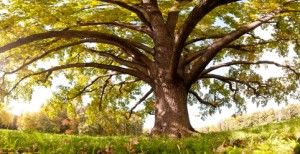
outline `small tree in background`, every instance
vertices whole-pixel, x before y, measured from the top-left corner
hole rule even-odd
[[[15,129],[14,124],[15,120],[15,116],[12,114],[3,109],[0,108],[0,128],[3,129]]]

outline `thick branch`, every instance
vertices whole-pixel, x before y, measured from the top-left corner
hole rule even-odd
[[[100,42],[103,43],[111,44],[123,49],[124,49],[131,54],[139,61],[148,65],[150,65],[151,61],[148,57],[142,54],[136,47],[138,44],[135,42],[125,39],[119,37],[111,34],[104,33],[93,31],[82,31],[70,30],[66,30],[64,31],[51,31],[43,33],[35,34],[19,39],[16,41],[8,44],[2,47],[0,47],[0,53],[4,52],[13,48],[19,47],[19,46],[30,43],[35,41],[40,40],[56,37],[63,38],[80,38],[84,39],[89,38],[98,39],[96,40]]]
[[[168,14],[167,21],[166,23],[169,30],[169,32],[174,38],[175,28],[176,30],[176,26],[178,19],[180,10],[179,12],[180,7],[179,9],[180,2],[176,1],[175,1],[173,5],[170,9]]]
[[[217,0],[203,0],[196,6],[193,9],[185,21],[181,29],[179,30],[176,42],[176,49],[179,53],[181,51],[184,46],[185,42],[192,31],[196,26],[199,21],[211,11],[217,7],[221,5],[227,4],[232,2],[239,1],[237,0],[225,0],[221,1]]]
[[[179,11],[171,11],[173,12],[169,12],[167,22],[167,26],[169,30],[169,33],[173,36],[171,37],[175,37],[172,35],[174,35],[176,27],[177,19],[178,21]]]
[[[195,27],[196,27],[197,23],[211,11],[217,7],[221,5],[227,4],[232,2],[239,1],[237,0],[201,0],[199,4],[195,6],[185,21],[183,25],[179,30],[177,35],[175,39],[175,52],[171,58],[171,62],[172,68],[171,72],[175,72],[177,69],[179,62],[181,53],[185,45],[185,43],[187,39]]]
[[[271,13],[264,16],[256,21],[253,22],[245,25],[236,30],[221,38],[216,40],[213,44],[204,51],[202,52],[201,56],[197,55],[196,54],[197,58],[193,58],[196,59],[188,65],[187,69],[188,69],[186,73],[190,74],[189,75],[189,79],[188,79],[190,83],[194,82],[197,78],[197,77],[205,68],[208,64],[217,54],[220,51],[230,43],[235,40],[239,38],[241,36],[258,27],[259,26],[275,17],[279,12],[280,14],[280,10],[276,10]]]
[[[163,17],[162,13],[159,8],[156,1],[152,0],[145,0],[147,1],[143,1],[143,5],[145,12],[147,15],[149,19],[150,25],[151,23],[151,28],[153,35],[153,41],[154,41],[156,46],[155,46],[158,51],[165,52],[158,48],[172,47],[171,42],[173,41],[172,36],[169,32],[167,25]]]

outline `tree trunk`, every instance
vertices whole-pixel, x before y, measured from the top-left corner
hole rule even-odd
[[[189,119],[187,105],[187,100],[188,90],[183,83],[184,82],[159,82],[155,83],[154,92],[156,98],[155,109],[155,124],[150,134],[159,135],[163,134],[171,137],[175,137],[179,138],[183,136],[187,136],[194,132],[194,130],[191,125]]]

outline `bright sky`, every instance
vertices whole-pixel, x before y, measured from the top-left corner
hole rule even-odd
[[[10,112],[16,115],[19,115],[25,112],[36,112],[40,110],[40,108],[42,105],[44,103],[50,98],[52,94],[51,90],[47,89],[47,88],[39,86],[40,87],[34,87],[34,91],[32,95],[32,99],[29,103],[19,102],[21,101],[16,101],[10,102],[10,103],[8,107]]]

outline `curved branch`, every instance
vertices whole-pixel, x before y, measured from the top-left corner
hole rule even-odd
[[[55,51],[63,49],[69,47],[77,45],[88,42],[96,42],[101,43],[101,41],[99,41],[96,39],[84,39],[82,40],[64,45],[51,49],[36,57],[32,59],[27,62],[25,62],[20,66],[16,69],[11,71],[1,71],[4,72],[6,74],[12,74],[17,72],[18,71],[40,59],[41,59],[54,52]],[[106,57],[112,58],[115,61],[122,65],[132,68],[136,69],[143,72],[145,74],[146,74],[146,70],[147,68],[143,66],[138,63],[136,63],[124,60],[119,57],[114,55],[110,53],[101,52],[91,49],[86,49],[90,52],[96,53],[101,56]]]
[[[221,81],[229,84],[231,91],[235,91],[235,92],[238,90],[234,89],[233,89],[231,81],[232,82],[239,83],[245,85],[250,89],[251,89],[256,96],[259,96],[260,94],[257,90],[257,88],[252,86],[250,83],[252,83],[256,84],[260,86],[264,85],[263,84],[257,81],[245,81],[239,80],[235,78],[229,77],[225,77],[220,75],[212,74],[207,74],[205,75],[204,75],[200,78],[212,78],[217,79]]]
[[[145,101],[148,96],[153,92],[153,89],[152,88],[137,102],[136,102],[134,106],[130,109],[129,117],[130,119],[133,113],[133,110],[140,104],[144,101]]]
[[[81,95],[91,86],[101,78],[102,77],[98,77],[96,78],[92,81],[92,82],[87,85],[79,92],[74,96],[68,99],[71,100]]]
[[[225,47],[225,48],[229,48],[238,49],[236,50],[242,49],[242,50],[246,47],[254,47],[267,44],[276,43],[277,43],[281,41],[288,41],[292,39],[281,38],[276,40],[260,41],[255,43],[247,44],[230,44]],[[297,41],[297,39],[294,40]]]
[[[190,93],[202,104],[203,104],[214,107],[214,108],[218,107],[218,104],[216,104],[203,100],[195,91],[191,90],[189,90],[189,94]]]
[[[220,68],[227,67],[234,65],[251,65],[268,64],[274,65],[276,66],[285,68],[293,72],[297,77],[298,79],[300,76],[300,72],[298,72],[290,66],[288,65],[284,65],[277,63],[273,61],[259,61],[255,62],[243,61],[231,61],[233,62],[229,62],[217,65],[211,67],[206,69],[199,75],[200,77],[208,73]]]
[[[137,63],[125,60],[113,54],[109,53],[109,51],[105,52],[106,51],[100,51],[92,49],[87,49],[89,52],[94,53],[95,53],[100,56],[110,58],[116,62],[127,67],[131,68],[136,69],[144,73],[148,73],[146,71],[146,69],[148,69],[143,66]]]
[[[71,100],[81,95],[86,92],[87,89],[93,85],[101,78],[109,76],[117,75],[120,73],[114,73],[116,74],[111,74],[99,76],[97,77],[88,84],[81,90],[75,95],[72,97],[68,99]]]
[[[96,26],[100,25],[109,26],[113,26],[123,28],[129,29],[139,32],[149,35],[151,38],[152,34],[151,31],[148,27],[142,26],[138,26],[133,24],[127,23],[119,22],[113,21],[115,22],[78,22],[78,26]]]
[[[5,74],[11,74],[15,73],[20,70],[29,65],[40,59],[44,58],[45,57],[51,53],[55,51],[59,50],[73,46],[88,42],[91,42],[91,40],[86,39],[84,40],[83,40],[71,43],[61,46],[51,49],[36,57],[27,62],[26,62],[20,66],[16,69],[11,71],[6,71]]]
[[[225,46],[224,48],[233,49],[238,51],[242,51],[250,53],[255,51],[251,51],[248,47],[254,47],[266,44],[273,43],[278,43],[280,41],[287,41],[292,39],[280,38],[282,39],[266,41],[261,41],[256,43],[250,44],[230,44]],[[204,49],[197,52],[194,52],[187,55],[183,58],[181,62],[181,66],[185,66],[186,64],[190,63],[197,58],[203,56],[204,52],[205,54],[206,49]],[[203,40],[207,39],[205,37],[201,37],[194,40],[195,41],[201,41],[203,38]],[[299,39],[295,39],[296,42]],[[193,43],[193,40],[191,40],[191,43]],[[223,36],[225,35],[220,35],[220,37]],[[216,38],[219,38],[217,35]],[[256,38],[254,39],[258,39],[260,38]],[[209,39],[211,39],[212,38],[207,38]],[[212,37],[214,37],[213,35]],[[253,37],[255,37],[254,35]]]
[[[100,42],[103,43],[111,44],[126,50],[128,54],[132,54],[137,60],[147,64],[148,66],[151,62],[151,60],[146,56],[139,51],[136,47],[138,44],[135,42],[125,39],[119,37],[115,35],[93,31],[86,31],[68,30],[64,30],[62,31],[52,31],[36,34],[31,35],[17,40],[17,41],[10,43],[4,46],[0,47],[0,53],[2,53],[11,49],[36,41],[55,37],[64,38],[80,38],[84,39],[89,38],[98,39],[96,40]]]
[[[16,88],[21,82],[30,77],[46,73],[50,73],[50,74],[54,71],[55,71],[72,68],[81,68],[90,67],[102,69],[110,70],[125,74],[128,74],[136,77],[141,79],[146,82],[151,83],[151,81],[149,77],[142,74],[133,70],[120,67],[116,66],[102,64],[96,63],[72,63],[74,64],[69,64],[58,66],[53,67],[49,69],[38,72],[33,73],[25,76],[18,81],[8,93],[8,94]]]

